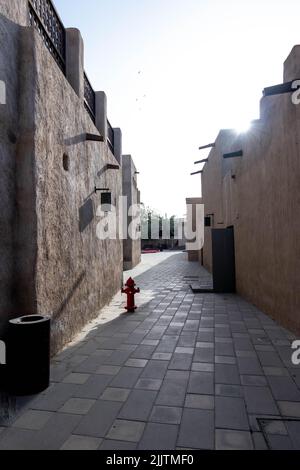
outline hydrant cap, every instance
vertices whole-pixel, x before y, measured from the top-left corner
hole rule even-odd
[[[129,287],[134,287],[135,285],[135,281],[130,277],[127,281],[126,285]]]

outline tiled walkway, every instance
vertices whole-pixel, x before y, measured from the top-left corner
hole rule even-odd
[[[254,307],[236,295],[192,294],[189,285],[199,278],[207,278],[207,273],[196,263],[188,263],[184,253],[154,255],[162,262],[144,272],[141,265],[135,272],[137,283],[143,292],[138,299],[140,307],[134,315],[122,314],[122,299],[118,295],[109,307],[105,308],[98,319],[83,333],[87,335],[55,358],[52,369],[52,385],[45,393],[32,399],[10,427],[0,429],[0,449],[110,449],[114,450],[133,449],[273,449],[300,448],[300,368],[291,364],[291,343],[294,337]]]

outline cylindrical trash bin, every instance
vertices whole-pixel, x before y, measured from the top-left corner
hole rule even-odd
[[[50,318],[37,315],[29,315],[9,321],[7,348],[7,385],[9,393],[19,396],[31,395],[39,393],[43,391],[49,387],[50,379]]]

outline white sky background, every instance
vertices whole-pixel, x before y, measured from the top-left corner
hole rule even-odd
[[[201,196],[200,176],[190,176],[191,172],[202,168],[198,165],[194,167],[193,162],[206,157],[207,153],[198,151],[198,147],[214,141],[220,128],[238,127],[245,122],[259,117],[259,102],[264,87],[282,83],[283,63],[294,45],[300,43],[300,2],[292,0],[108,0],[53,0],[66,27],[76,27],[80,29],[85,43],[85,68],[95,90],[104,90],[108,97],[108,116],[113,127],[121,127],[123,134],[123,153],[132,155],[140,173],[139,180],[143,203],[158,210],[163,214],[182,216],[186,211],[184,198]]]

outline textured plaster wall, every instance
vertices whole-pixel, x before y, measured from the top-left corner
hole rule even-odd
[[[300,168],[299,140],[300,136],[300,107],[291,103],[291,94],[263,98],[261,102],[261,120],[255,121],[249,133],[239,136],[231,131],[222,131],[217,138],[216,146],[211,152],[202,177],[203,198],[205,205],[205,214],[214,213],[214,228],[234,225],[237,281],[237,291],[271,316],[296,332],[300,332],[300,192],[299,188]],[[212,270],[210,229],[206,229],[204,253],[204,265]],[[242,148],[244,157],[224,160],[222,154]],[[299,70],[299,65],[293,64],[290,57],[286,62],[291,70]],[[293,57],[300,56],[293,51]]]
[[[51,313],[53,317],[53,338],[55,347],[61,346],[66,339],[70,339],[120,289],[122,276],[122,244],[120,240],[99,240],[96,236],[96,227],[100,220],[97,216],[97,210],[101,202],[100,193],[94,194],[94,186],[111,188],[113,205],[117,205],[122,192],[122,171],[105,170],[105,165],[117,163],[106,144],[97,142],[85,142],[84,133],[98,133],[82,103],[48,53],[36,32],[35,52],[37,67],[37,94],[35,114],[36,129],[35,140],[37,201],[36,206],[38,232],[36,277],[37,299],[37,309],[39,313]],[[63,154],[69,157],[69,172],[63,168]]]
[[[95,316],[120,288],[122,279],[123,246],[120,240],[99,240],[96,236],[96,227],[101,218],[97,216],[97,209],[100,204],[100,193],[95,194],[94,187],[109,187],[112,193],[113,204],[117,203],[122,192],[122,171],[104,169],[107,163],[117,163],[106,144],[97,142],[85,142],[85,133],[99,134],[79,98],[58,67],[36,31],[16,25],[6,18],[1,17],[0,22],[1,39],[6,46],[0,49],[1,73],[5,72],[9,80],[8,96],[12,98],[4,120],[2,106],[0,110],[1,154],[1,193],[1,264],[0,318],[4,326],[10,316],[32,313],[46,314],[52,316],[52,351],[57,351],[81,329],[87,321]],[[1,0],[0,12],[17,22],[27,24],[22,15],[22,0],[16,10],[10,8],[11,1]],[[69,171],[65,170],[63,164],[63,154],[69,163]],[[16,131],[16,138],[9,137],[8,130]]]
[[[18,260],[12,255],[18,246],[17,240],[15,235],[17,214],[16,209],[16,180],[15,175],[18,162],[17,156],[18,144],[23,132],[20,111],[20,89],[22,77],[19,72],[21,65],[21,47],[22,25],[26,24],[27,18],[27,2],[22,0],[15,2],[8,0],[1,0],[0,5],[0,80],[5,83],[6,93],[6,104],[0,104],[0,173],[1,177],[0,192],[0,338],[4,333],[8,318],[13,317],[16,306],[15,299],[15,275],[18,268]]]

